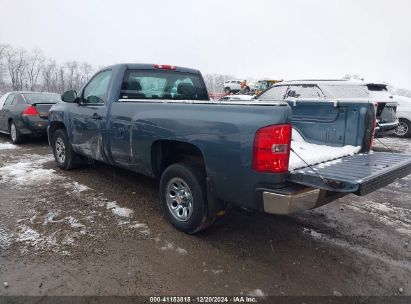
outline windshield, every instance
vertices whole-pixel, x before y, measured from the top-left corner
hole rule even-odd
[[[328,98],[367,98],[369,97],[369,93],[367,87],[364,85],[322,85],[321,88],[325,93]]]
[[[25,93],[23,94],[25,99],[29,104],[40,103],[57,103],[61,101],[61,99],[60,95],[51,93]]]
[[[174,71],[166,71],[154,70],[152,71],[130,70],[125,73],[122,85],[120,96],[121,99],[164,99],[187,100],[209,100],[207,91],[203,80],[200,75],[191,73],[186,73]]]

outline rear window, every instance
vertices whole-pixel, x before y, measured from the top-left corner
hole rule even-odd
[[[285,96],[288,87],[287,85],[284,85],[280,86],[274,86],[270,89],[262,93],[258,98],[260,100],[283,100]]]
[[[57,103],[61,101],[61,99],[60,95],[56,94],[35,93],[34,93],[26,93],[25,92],[24,97],[29,104],[40,103]]]
[[[328,98],[368,98],[369,94],[366,86],[364,85],[322,85],[321,88],[324,91]]]
[[[368,84],[367,86],[369,91],[388,91],[386,85],[372,84]]]
[[[120,96],[121,99],[147,99],[200,100],[209,100],[205,85],[201,77],[196,74],[173,71],[147,70],[128,70],[125,74],[122,85]]]

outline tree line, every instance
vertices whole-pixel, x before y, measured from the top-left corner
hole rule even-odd
[[[81,63],[77,61],[71,61],[64,64],[57,64],[53,58],[46,57],[41,50],[37,49],[29,51],[23,48],[16,48],[10,45],[0,43],[0,92],[25,90],[30,91],[40,91],[61,93],[68,89],[74,89],[78,90],[91,76],[96,69],[89,63]]]
[[[22,90],[33,91],[52,92],[61,93],[69,89],[74,89],[78,91],[88,80],[97,69],[90,64],[85,62],[81,63],[77,61],[70,61],[63,64],[59,64],[52,58],[46,57],[42,51],[38,49],[28,51],[23,48],[17,48],[0,42],[0,94],[13,90],[17,91]],[[237,78],[231,75],[215,74],[204,74],[203,77],[209,93],[223,93],[224,88],[223,83],[228,80]],[[389,90],[394,94],[411,97],[411,90],[396,88],[389,86]],[[356,74],[347,74],[342,78],[349,79],[360,79],[360,76]]]

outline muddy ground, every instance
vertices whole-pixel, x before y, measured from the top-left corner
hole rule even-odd
[[[46,141],[38,140],[16,146],[11,145],[6,136],[0,136],[0,295],[267,295],[411,295],[411,175],[365,197],[350,195],[321,208],[291,216],[274,216],[234,209],[207,231],[195,236],[190,236],[177,231],[166,220],[159,203],[158,182],[142,176],[101,164],[95,164],[67,172],[59,170],[55,164]],[[411,139],[388,138],[381,140],[388,146],[411,154]],[[377,143],[377,149],[385,150],[384,145]]]

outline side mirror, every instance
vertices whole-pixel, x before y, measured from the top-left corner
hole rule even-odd
[[[71,103],[75,103],[77,100],[77,92],[74,90],[70,90],[65,92],[61,95],[61,100],[65,102]]]

